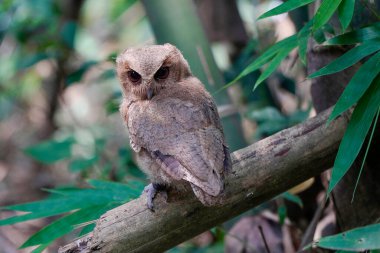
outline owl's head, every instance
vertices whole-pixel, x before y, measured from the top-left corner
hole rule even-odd
[[[123,90],[124,96],[131,96],[137,99],[145,100],[149,100],[153,97],[159,94],[162,89],[173,87],[179,81],[191,75],[191,72],[188,64],[179,50],[174,46],[170,44],[166,44],[162,45],[155,45],[136,48],[130,48],[126,50],[118,56],[116,61],[117,65],[117,73]]]

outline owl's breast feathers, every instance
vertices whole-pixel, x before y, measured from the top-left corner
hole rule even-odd
[[[157,98],[150,101],[139,101],[131,104],[126,114],[128,118],[127,123],[130,135],[131,146],[138,153],[142,147],[148,151],[166,173],[176,180],[183,179],[202,189],[206,193],[212,196],[218,196],[223,190],[223,176],[226,170],[229,170],[230,164],[230,157],[224,141],[224,137],[215,105],[208,94],[197,94],[203,96],[203,98],[192,99],[192,97],[182,98],[166,96],[162,98]]]

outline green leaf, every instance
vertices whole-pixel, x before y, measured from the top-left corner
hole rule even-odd
[[[354,199],[356,191],[361,175],[364,168],[364,166],[368,153],[370,146],[372,142],[373,136],[375,131],[379,116],[380,112],[380,108],[379,108],[376,114],[374,122],[372,127],[372,131],[369,138],[366,149],[361,166],[359,173],[359,174],[357,177],[357,178],[352,196],[351,204],[354,200]]]
[[[107,101],[106,101],[105,105],[104,105],[105,107],[105,111],[106,109],[107,114],[111,114],[119,111],[120,103],[120,99],[111,98]]]
[[[349,25],[352,19],[354,11],[355,5],[355,0],[342,0],[338,8],[338,15],[340,22],[342,26],[342,31],[345,31]]]
[[[280,205],[278,208],[277,212],[278,212],[279,219],[279,223],[282,225],[284,224],[287,214],[287,209],[285,205]]]
[[[336,33],[333,26],[331,24],[327,23],[323,25],[321,29],[325,32],[335,36]]]
[[[274,122],[269,121],[265,122],[259,124],[258,130],[256,132],[255,136],[258,137],[268,136],[280,131],[288,127],[286,120],[282,121]]]
[[[120,199],[122,199],[126,197],[138,197],[141,193],[144,188],[144,184],[142,182],[136,181],[131,181],[126,184],[114,182],[99,180],[91,179],[86,181],[92,186],[98,189],[102,190],[106,190],[121,196]]]
[[[330,24],[326,23],[320,28],[314,31],[311,29],[312,30],[312,34],[315,40],[318,44],[321,44],[325,42],[326,40],[326,34],[330,34],[335,36],[335,31],[333,27]],[[313,19],[309,21],[312,21],[314,25],[314,19]]]
[[[380,249],[380,224],[374,224],[366,226],[357,228],[336,235],[325,237],[313,243],[316,246],[323,248],[334,250],[364,251],[369,250]]]
[[[69,86],[72,84],[81,80],[83,75],[93,66],[99,63],[96,61],[86,61],[76,70],[67,76],[66,81],[66,85]]]
[[[314,17],[314,22],[312,30],[315,31],[322,27],[325,23],[326,24],[333,14],[338,7],[342,0],[323,0]]]
[[[50,54],[43,52],[40,53],[33,54],[31,55],[27,55],[23,57],[22,56],[22,60],[17,68],[20,69],[20,70],[28,68],[43,60],[53,57]]]
[[[80,233],[79,236],[83,236],[89,233],[94,229],[96,224],[94,223],[90,223],[92,224],[87,225],[84,227],[83,228]]]
[[[111,79],[116,79],[116,74],[114,69],[108,69],[104,71],[99,75],[98,79],[99,81],[103,81]]]
[[[329,117],[328,122],[329,123],[339,115],[348,109],[356,103],[365,92],[380,71],[380,52],[378,52],[362,65],[352,78],[348,84],[334,107],[333,111]]]
[[[266,121],[276,122],[280,121],[284,121],[286,120],[285,118],[276,108],[268,106],[262,109],[258,109],[252,110],[248,115],[247,113],[247,117],[256,121],[260,123]]]
[[[51,164],[60,160],[71,157],[71,147],[74,143],[74,138],[70,137],[60,141],[54,140],[50,140],[40,143],[36,145],[30,146],[23,151],[36,160],[46,164]]]
[[[278,15],[283,13],[288,12],[293,10],[311,3],[315,1],[316,0],[289,0],[261,15],[258,19],[261,19],[266,18],[272,16]]]
[[[136,195],[131,195],[135,193],[130,188],[126,188],[126,190],[118,192],[117,190],[93,189],[89,188],[91,189],[87,189],[69,190],[69,191],[57,189],[51,190],[49,191],[59,194],[59,193],[63,195],[64,196],[80,198],[85,204],[87,201],[91,201],[94,199],[98,199],[98,203],[104,203],[112,201],[116,201],[125,202],[135,196]]]
[[[299,55],[302,62],[306,65],[306,59],[308,40],[311,33],[311,28],[313,24],[313,19],[312,19],[301,29],[297,35],[298,44],[299,48]]]
[[[296,195],[292,194],[288,192],[286,192],[281,195],[284,199],[285,199],[298,205],[299,205],[302,209],[303,205],[301,198],[300,198]]]
[[[118,91],[113,93],[108,99],[105,103],[104,105],[107,113],[109,114],[120,111],[119,110],[120,102],[122,99],[122,94],[120,90]]]
[[[297,110],[289,116],[288,117],[289,127],[300,123],[304,121],[309,117],[310,113],[312,107],[311,104],[310,104],[308,109],[304,111],[302,110]]]
[[[254,86],[253,90],[255,90],[258,86],[260,84],[266,79],[275,71],[282,61],[289,53],[295,46],[296,45],[288,45],[290,46],[286,46],[280,51],[278,53],[269,64],[267,68],[263,71],[257,80]]]
[[[69,166],[69,170],[73,172],[79,172],[87,169],[91,167],[95,164],[98,159],[98,157],[96,156],[93,157],[88,159],[75,159],[70,162]]]
[[[373,39],[378,38],[380,38],[380,22],[377,22],[370,26],[365,27],[360,29],[337,36],[330,39],[324,44],[328,45],[349,45],[359,43]]]
[[[313,32],[313,36],[317,43],[320,44],[321,44],[326,41],[326,37],[324,32],[323,29],[319,29]]]
[[[379,50],[380,50],[380,39],[373,40],[367,41],[358,46],[353,48],[341,56],[330,63],[326,66],[311,74],[308,78],[314,78],[320,76],[331,74],[341,71],[353,65],[365,57]]]
[[[271,60],[277,55],[277,53],[287,47],[291,47],[295,48],[297,45],[297,35],[293,35],[291,36],[286,38],[278,42],[265,51],[265,52],[250,64],[232,81],[220,89],[222,89],[227,88],[240,79],[258,69]]]
[[[66,45],[66,46],[70,48],[74,48],[75,35],[77,28],[77,23],[73,21],[68,21],[64,23],[64,24],[61,31],[61,36],[62,40]]]
[[[327,195],[329,194],[349,169],[357,156],[362,146],[371,125],[374,117],[380,105],[380,76],[379,74],[375,80],[359,101],[352,115],[349,123],[344,135],[337,154],[332,171],[332,174]]]
[[[60,237],[73,231],[75,227],[75,225],[97,219],[104,213],[108,210],[116,206],[115,204],[111,204],[107,205],[100,205],[82,209],[71,214],[65,216],[53,222],[36,233],[29,238],[20,248],[24,248],[36,245],[44,244],[48,244]]]
[[[115,200],[114,195],[110,191],[103,192],[99,190],[89,191],[82,190],[78,195],[76,191],[71,196],[67,197],[63,197],[56,199],[49,199],[17,205],[5,207],[5,209],[22,211],[27,212],[31,212],[26,214],[7,218],[0,221],[0,226],[9,225],[35,219],[53,216],[71,211],[76,209],[85,208],[96,205],[102,204],[106,204]],[[124,196],[120,198],[121,200],[125,199],[125,193],[119,194]]]
[[[105,205],[112,202],[121,204],[126,202],[131,199],[139,196],[144,186],[141,182],[133,181],[127,184],[118,183],[96,180],[89,180],[89,184],[97,189],[82,189],[74,188],[56,189],[48,190],[48,191],[59,195],[55,198],[50,198],[45,200],[9,206],[2,207],[2,209],[14,210],[28,212],[29,213],[0,220],[0,226],[5,225],[9,225],[29,220],[52,216],[68,212],[77,209],[86,208],[97,205]]]

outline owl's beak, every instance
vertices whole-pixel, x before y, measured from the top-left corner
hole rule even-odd
[[[147,91],[147,99],[150,100],[153,96],[153,89],[152,88],[148,88]]]

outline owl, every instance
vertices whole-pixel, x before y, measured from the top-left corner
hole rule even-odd
[[[179,190],[192,190],[196,196],[203,204],[208,206],[216,204],[224,189],[224,177],[231,167],[231,159],[215,104],[212,98],[197,78],[193,76],[187,62],[179,50],[171,44],[163,44],[128,49],[117,57],[117,73],[121,86],[123,98],[120,108],[121,115],[128,129],[130,140],[130,145],[136,154],[138,166],[150,177],[151,183],[145,189],[147,196],[147,207],[154,211],[153,200],[158,192],[165,192],[171,188]]]

